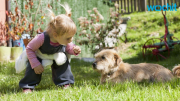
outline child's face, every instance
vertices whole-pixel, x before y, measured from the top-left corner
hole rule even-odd
[[[56,40],[59,44],[67,46],[66,45],[71,42],[72,42],[73,38],[73,36],[76,34],[74,33],[66,33],[63,35],[57,35],[57,37],[55,37]]]

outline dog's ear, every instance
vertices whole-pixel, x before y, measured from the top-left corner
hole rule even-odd
[[[118,47],[114,47],[113,49],[117,52],[118,52]]]
[[[118,67],[119,65],[120,64],[122,60],[119,55],[115,53],[114,56],[115,61],[117,65]]]

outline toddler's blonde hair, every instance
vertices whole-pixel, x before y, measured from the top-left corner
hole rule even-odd
[[[71,9],[67,3],[63,4],[65,5],[59,4],[65,9],[66,13],[67,14],[62,14],[55,16],[55,14],[49,9],[48,8],[49,12],[49,15],[51,19],[49,23],[48,22],[48,26],[46,30],[48,33],[52,33],[54,32],[58,34],[59,35],[64,35],[66,33],[76,33],[76,31],[77,29],[75,24],[71,18]]]

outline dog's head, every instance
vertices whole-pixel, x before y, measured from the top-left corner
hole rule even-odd
[[[93,69],[98,71],[99,72],[103,74],[105,74],[109,73],[113,71],[118,67],[122,60],[119,56],[115,50],[111,49],[105,49],[95,54],[95,59],[96,59],[94,63],[91,65],[93,65]]]

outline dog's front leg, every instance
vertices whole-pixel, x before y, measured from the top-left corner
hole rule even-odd
[[[101,75],[100,84],[104,84],[106,81],[106,79],[107,75]]]

